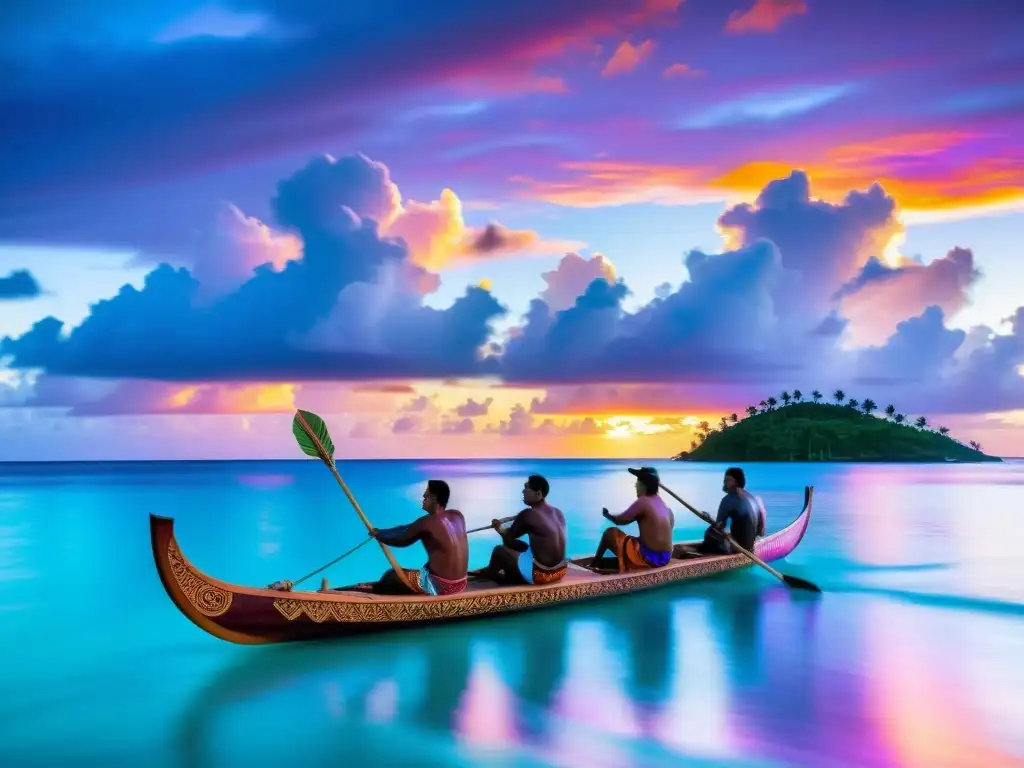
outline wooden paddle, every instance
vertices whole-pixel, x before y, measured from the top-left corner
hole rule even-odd
[[[368,531],[372,533],[373,527],[338,471],[334,459],[334,445],[325,422],[314,413],[302,410],[297,410],[293,419],[292,430],[301,450],[307,455],[318,458],[330,469],[336,480]],[[413,586],[387,546],[383,542],[377,541],[399,580],[412,591],[416,591]]]
[[[734,550],[740,552],[753,562],[766,570],[782,582],[793,588],[797,588],[820,593],[821,589],[811,582],[800,578],[780,573],[754,554],[739,546],[731,534],[722,531],[723,535],[727,538]],[[714,524],[714,520],[706,513],[700,511],[691,505],[659,481],[660,488],[693,513],[709,524]]]

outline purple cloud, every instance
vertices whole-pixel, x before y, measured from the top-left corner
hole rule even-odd
[[[99,302],[82,324],[63,337],[64,324],[54,316],[41,320],[20,338],[2,340],[0,353],[12,356],[11,368],[41,368],[60,375],[185,380],[214,380],[444,377],[484,373],[494,365],[480,359],[478,351],[490,335],[490,322],[505,312],[489,291],[471,287],[446,310],[423,305],[423,286],[430,273],[410,263],[404,243],[380,238],[375,221],[361,217],[368,204],[363,187],[379,188],[369,160],[359,157],[335,165],[327,179],[315,162],[280,183],[273,204],[279,223],[301,237],[301,256],[276,268],[268,263],[255,269],[250,278],[235,290],[210,301],[200,301],[199,284],[190,270],[162,265],[150,272],[141,291],[126,285],[116,297]]]
[[[464,404],[460,405],[456,408],[456,414],[461,417],[474,417],[485,416],[488,414],[490,407],[494,402],[493,398],[487,398],[480,403],[470,398]]]
[[[385,102],[393,102],[430,86],[489,73],[530,72],[533,63],[560,51],[571,40],[640,23],[655,15],[642,0],[596,0],[553,7],[542,0],[526,0],[510,5],[483,5],[465,0],[446,3],[443,9],[412,4],[396,14],[395,2],[363,4],[248,0],[236,9],[262,21],[239,34],[166,38],[167,22],[134,45],[94,46],[111,34],[101,23],[119,12],[110,7],[79,18],[65,11],[51,16],[49,3],[19,12],[0,41],[9,44],[0,93],[0,122],[6,129],[0,161],[7,170],[0,184],[0,203],[12,207],[82,185],[137,183],[271,157],[312,151],[371,125]],[[34,49],[19,47],[16,29],[49,31]],[[141,27],[151,20],[130,8],[119,23],[142,37]]]
[[[178,380],[271,381],[502,376],[506,385],[594,384],[671,385],[682,399],[698,393],[702,402],[712,402],[711,387],[724,382],[757,398],[774,387],[813,389],[872,387],[871,398],[908,401],[932,412],[961,413],[1024,408],[1024,307],[1010,319],[1010,333],[999,335],[984,327],[967,332],[946,327],[944,301],[960,301],[977,276],[970,252],[959,248],[928,265],[885,266],[877,260],[892,225],[892,201],[880,187],[849,194],[839,206],[812,200],[806,178],[800,172],[766,186],[755,205],[741,205],[722,214],[723,225],[735,247],[717,255],[692,250],[684,259],[685,270],[649,302],[630,312],[623,307],[630,288],[621,280],[593,278],[569,306],[556,310],[542,298],[533,300],[521,326],[496,348],[490,322],[505,311],[488,291],[472,287],[447,310],[423,305],[425,270],[411,264],[403,243],[380,238],[376,223],[362,215],[378,201],[351,177],[380,190],[380,178],[358,157],[325,175],[314,163],[283,182],[272,204],[279,220],[301,243],[301,255],[279,267],[264,265],[235,290],[212,300],[196,301],[197,281],[190,271],[163,266],[151,271],[142,290],[126,287],[115,297],[97,304],[88,318],[65,338],[61,321],[47,317],[18,339],[6,339],[0,349],[18,369],[41,369],[52,375]],[[850,300],[889,286],[899,286],[909,300],[893,311],[894,330],[872,345],[849,346],[857,320],[846,315]],[[429,411],[424,399],[413,401],[392,429],[420,430],[418,411]],[[513,413],[499,430],[509,435],[534,424],[528,414]],[[485,414],[489,404],[470,400],[455,411],[463,419]],[[626,403],[643,389],[601,395],[610,407]],[[537,412],[557,410],[554,402],[537,404]],[[461,423],[447,417],[440,428],[451,430]]]
[[[459,420],[446,421],[442,424],[441,431],[443,434],[462,435],[473,433],[475,428],[471,418],[463,418]]]

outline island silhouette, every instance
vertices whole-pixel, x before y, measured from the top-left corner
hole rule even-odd
[[[808,401],[800,390],[782,391],[778,398],[770,396],[746,408],[747,418],[741,418],[736,412],[720,418],[718,430],[703,420],[698,426],[698,433],[689,450],[675,455],[672,460],[711,462],[753,461],[902,462],[999,462],[1001,458],[985,454],[980,443],[973,441],[965,444],[950,435],[947,427],[931,428],[925,415],[911,421],[892,404],[887,405],[881,418],[873,414],[880,409],[874,400],[849,398],[844,390],[835,390],[830,403],[822,402],[824,395],[818,390],[813,390]]]

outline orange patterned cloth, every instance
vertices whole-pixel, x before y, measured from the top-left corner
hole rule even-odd
[[[645,548],[637,537],[625,534],[620,528],[609,528],[609,533],[611,548],[615,553],[618,561],[619,572],[624,573],[632,571],[654,568],[663,566],[665,563],[652,562],[645,557],[644,552]]]
[[[568,568],[568,561],[564,561],[557,566],[550,568],[545,567],[534,561],[532,567],[533,584],[541,585],[559,582],[566,575]]]

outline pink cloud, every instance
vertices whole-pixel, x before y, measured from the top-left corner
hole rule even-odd
[[[576,253],[568,253],[560,261],[555,270],[542,273],[542,278],[547,286],[539,295],[554,312],[569,308],[592,281],[599,278],[613,284],[616,279],[616,272],[613,264],[603,255],[598,253],[588,259]]]
[[[674,63],[665,69],[662,74],[666,79],[679,78],[689,78],[704,76],[704,71],[696,69],[687,64],[679,63]]]
[[[225,203],[217,214],[214,225],[196,250],[191,272],[199,284],[199,294],[202,299],[210,299],[230,293],[252,277],[255,269],[266,264],[279,271],[289,262],[302,258],[302,240],[294,234],[277,232],[254,217],[247,216],[234,205]]]
[[[628,41],[623,41],[616,49],[612,56],[600,72],[603,77],[616,77],[633,71],[654,52],[655,42],[649,39],[635,46]]]
[[[726,26],[726,32],[732,34],[744,34],[752,32],[771,32],[777,29],[785,19],[793,16],[805,14],[808,10],[805,0],[755,0],[754,5],[746,11],[735,11],[730,14]]]
[[[969,291],[980,276],[975,266],[973,253],[969,249],[955,248],[945,256],[925,265],[908,260],[902,266],[890,269],[882,267],[869,271],[866,267],[863,278],[847,288],[841,300],[842,314],[851,321],[852,339],[858,344],[881,344],[894,332],[898,323],[907,317],[918,314],[931,305],[939,306],[947,316],[953,315],[967,304]]]

